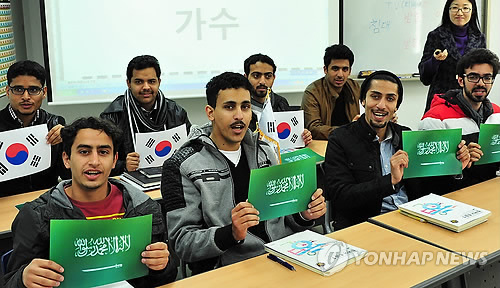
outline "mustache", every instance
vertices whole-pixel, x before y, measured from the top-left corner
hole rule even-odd
[[[243,125],[244,128],[246,125],[243,121],[239,120],[240,121],[236,121],[231,124],[230,127],[234,127],[239,125]]]

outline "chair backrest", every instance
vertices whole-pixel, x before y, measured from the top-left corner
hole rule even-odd
[[[8,261],[13,251],[12,249],[2,255],[1,258],[1,266],[3,274],[5,274],[6,273]]]

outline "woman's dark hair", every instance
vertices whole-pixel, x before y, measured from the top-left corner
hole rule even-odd
[[[472,5],[472,14],[469,23],[470,30],[471,28],[474,33],[481,33],[480,28],[477,5],[475,0],[466,0],[469,1]],[[449,11],[451,5],[454,0],[447,0],[443,11],[442,17],[441,26],[449,28],[453,27],[454,24],[451,21]]]

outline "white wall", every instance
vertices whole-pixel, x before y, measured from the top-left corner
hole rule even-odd
[[[13,5],[13,15],[14,21],[20,17],[24,18],[24,26],[27,58],[42,63],[44,62],[43,58],[42,39],[41,34],[39,4],[39,0],[28,0],[19,5]],[[428,87],[423,86],[420,81],[416,80],[403,81],[404,89],[404,100],[398,112],[399,123],[416,130],[424,109]],[[44,100],[43,108],[52,113],[64,116],[68,123],[79,117],[86,116],[97,116],[106,108],[107,104],[94,104],[60,105],[61,106],[48,105]],[[195,124],[204,124],[207,120],[204,110],[206,102],[203,94],[199,98],[183,99],[176,100],[177,103],[186,109],[191,122]],[[287,98],[291,105],[300,105],[301,101],[302,93],[283,93],[281,95]],[[495,84],[489,98],[496,103],[500,103],[500,84]],[[8,103],[8,99],[5,97],[0,100],[0,107],[4,107]],[[24,17],[20,16],[19,6],[21,6]],[[168,79],[163,79],[162,83],[168,84]],[[128,63],[129,59],[123,59],[124,63]],[[168,67],[168,63],[162,63],[164,67]],[[242,62],[247,55],[242,55]],[[19,56],[17,60],[23,60]],[[124,82],[124,91],[126,87]]]

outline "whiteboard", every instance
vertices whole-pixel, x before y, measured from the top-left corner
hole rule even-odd
[[[428,33],[440,25],[443,10],[446,0],[344,0],[343,43],[350,47],[354,53],[355,59],[352,74],[357,75],[360,70],[375,70],[386,69],[398,74],[418,73],[418,67]],[[481,21],[481,0],[477,0],[480,23]]]
[[[161,63],[161,88],[167,97],[173,99],[199,97],[205,94],[205,85],[214,76],[226,71],[243,72],[243,62],[249,56],[256,53],[267,54],[274,60],[278,68],[273,89],[278,93],[303,91],[308,84],[324,75],[322,61],[324,50],[327,46],[339,42],[339,0],[318,0],[307,2],[300,0],[287,1],[286,5],[279,1],[256,0],[251,2],[224,0],[192,0],[188,1],[166,0],[105,0],[70,1],[66,0],[43,0],[42,31],[47,44],[45,48],[45,67],[51,68],[48,86],[50,104],[69,104],[109,102],[126,90],[125,71],[128,63],[134,56],[146,54],[154,55]]]

